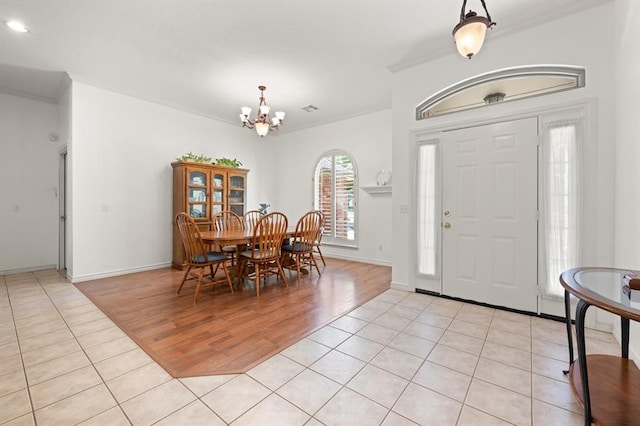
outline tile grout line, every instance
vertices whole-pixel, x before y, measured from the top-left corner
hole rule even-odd
[[[100,415],[108,411],[117,406],[121,411],[129,423],[133,424],[115,396],[107,385],[104,379],[96,367],[92,359],[87,353],[85,348],[78,339],[78,337],[72,329],[56,303],[51,297],[51,296],[38,277],[36,275],[36,279],[65,324],[68,330],[71,334],[83,353],[87,358],[93,370],[100,379],[101,383],[89,387],[84,389],[83,390],[42,407],[40,409],[50,406],[59,402],[77,395],[90,389],[103,385],[107,390],[116,404],[116,406],[111,407],[101,412],[80,421],[83,422]],[[35,410],[33,406],[33,402],[31,400],[34,419],[35,419]],[[85,367],[81,367],[64,374],[76,371]],[[55,377],[48,380],[51,380],[61,376],[57,376]],[[54,358],[59,359],[65,356]],[[26,368],[25,370],[25,376],[26,374]],[[89,302],[93,304],[90,300]]]
[[[11,311],[12,319],[16,341],[18,348],[20,356],[20,360],[22,367],[22,371],[24,376],[27,394],[29,398],[29,402],[31,409],[30,413],[32,418],[36,425],[37,423],[35,416],[35,411],[31,394],[28,377],[26,373],[26,368],[24,362],[23,354],[17,327],[16,324],[15,312],[11,300],[11,296],[9,290],[9,285],[6,281],[6,278],[3,279],[7,293],[7,298],[9,303],[9,307]],[[12,421],[17,419],[29,413],[25,413],[8,421]],[[37,279],[33,273],[29,273],[34,277],[37,281]]]
[[[350,317],[367,323],[355,332],[353,332],[330,325],[339,319],[335,320],[316,331],[322,330],[323,328],[328,327],[348,333],[349,336],[334,346],[328,346],[321,342],[311,339],[315,343],[326,347],[330,350],[313,362],[308,367],[282,353],[288,348],[286,348],[273,356],[281,355],[303,367],[301,371],[273,390],[259,381],[259,380],[248,374],[248,372],[242,373],[266,388],[270,391],[268,395],[250,407],[244,410],[234,421],[248,413],[259,404],[274,394],[278,397],[283,399],[304,413],[310,416],[309,422],[311,419],[318,420],[314,417],[323,408],[340,392],[345,388],[380,406],[385,408],[387,412],[383,418],[382,423],[387,419],[392,411],[397,415],[406,418],[400,414],[393,411],[393,408],[405,392],[407,388],[412,382],[419,386],[423,386],[412,381],[416,375],[428,360],[429,355],[438,344],[442,344],[445,347],[458,351],[474,355],[476,354],[459,349],[454,346],[448,346],[440,341],[447,331],[467,336],[467,334],[456,331],[451,328],[455,320],[472,323],[458,317],[465,305],[464,303],[458,308],[455,314],[452,318],[444,331],[435,342],[429,339],[427,339],[407,333],[408,335],[434,343],[433,347],[429,351],[429,352],[422,360],[410,379],[408,379],[384,368],[372,364],[373,360],[383,351],[387,348],[394,349],[409,355],[417,356],[409,352],[405,352],[405,350],[396,348],[389,345],[396,337],[405,331],[410,324],[416,321],[419,316],[427,310],[427,308],[433,304],[434,300],[431,300],[428,304],[421,308],[420,313],[412,318],[406,318],[389,311],[395,307],[399,306],[400,303],[413,293],[408,293],[404,297],[394,303],[382,300],[391,305],[381,312],[374,318],[370,320],[365,320],[361,318]],[[307,370],[317,374],[331,381],[340,385],[339,389],[329,397],[329,399],[312,414],[308,413],[303,409],[287,399],[281,396],[276,392],[281,388]],[[395,399],[390,409],[363,394],[348,387],[348,384],[368,366],[378,368],[390,374],[407,381],[403,389]],[[360,338],[383,345],[382,348],[378,351],[366,362],[338,349],[338,347],[347,340],[357,335],[357,333],[366,327],[373,324],[391,330],[397,333],[389,342],[382,344],[367,337],[359,336]],[[333,351],[335,351],[363,362],[363,366],[356,371],[345,384],[340,384],[333,379],[323,374],[311,369],[311,365],[324,357]],[[66,318],[62,314],[58,306],[45,286],[39,278],[34,274],[38,284],[64,322],[66,327],[80,347],[82,351],[88,359],[91,366],[101,380],[101,384],[105,386],[121,411],[129,423],[132,423],[128,416],[124,410],[107,385],[105,380],[96,367],[93,361],[86,352],[84,346],[80,344],[76,335],[70,328]],[[157,421],[161,421],[169,417],[197,400],[203,404],[213,413],[219,418],[222,419],[216,412],[203,401],[203,398],[211,392],[228,383],[231,379],[211,389],[200,397],[187,385],[178,378],[170,378],[170,379],[155,386],[129,399],[128,401],[169,382],[172,380],[176,380],[192,394],[196,399],[183,406],[178,408]],[[31,409],[31,416],[35,422],[35,412],[31,396],[29,382],[27,378],[22,349],[17,331],[15,314],[9,293],[9,286],[3,277],[3,281],[7,294],[7,299],[9,302],[9,308],[11,312],[15,335],[17,343],[24,375],[27,386],[27,391],[30,399]],[[533,329],[535,325],[533,321],[529,321],[529,347],[530,361],[529,365],[530,369],[528,372],[531,379],[531,387],[530,385],[531,395],[527,397],[531,400],[530,409],[531,422],[534,423],[534,408],[533,410],[534,401],[538,401],[533,394],[533,375],[534,377],[533,364],[534,360],[533,345],[534,340],[533,333]],[[411,321],[400,330],[373,322],[385,314],[396,316]],[[474,370],[471,376],[471,380],[476,379],[493,385],[514,393],[526,396],[501,385],[497,385],[475,377],[479,362],[484,348],[488,341],[487,338],[491,328],[496,311],[494,310],[491,316],[491,320],[484,338],[480,352],[477,356],[478,358],[474,367]],[[456,400],[446,395],[432,389],[426,388],[445,397],[461,404],[461,410],[459,411],[457,420],[459,421],[468,396],[470,387],[467,387],[464,399],[462,402]],[[552,404],[545,401],[538,400],[546,404],[550,404],[569,413],[576,414],[576,413],[563,407]],[[565,384],[566,383],[552,377],[544,376],[540,376],[547,379]],[[557,359],[548,357],[540,354],[534,354],[542,358],[548,358],[549,360],[558,361]],[[110,410],[116,406],[114,406],[89,418],[93,418]],[[478,410],[496,418],[500,418],[495,415],[484,411],[485,410]],[[558,345],[553,341],[542,340],[538,338],[541,342],[545,342]],[[342,318],[348,316],[353,310],[339,317]],[[449,370],[456,371],[446,366],[441,366]],[[105,359],[106,360],[123,354],[119,354]],[[520,370],[527,371],[517,367],[513,367]],[[87,300],[94,306],[93,301]],[[62,399],[68,398],[74,395],[70,395]],[[134,371],[145,366],[143,366],[131,371]],[[94,386],[101,386],[99,384]],[[305,338],[309,338],[310,335]],[[235,377],[239,377],[240,374]],[[17,417],[23,417],[21,415]],[[370,299],[375,300],[376,298]]]

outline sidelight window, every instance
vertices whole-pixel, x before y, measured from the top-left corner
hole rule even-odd
[[[418,146],[417,171],[417,212],[418,216],[417,225],[417,243],[418,247],[417,254],[417,272],[422,275],[436,276],[438,272],[437,267],[437,257],[438,243],[437,234],[440,224],[436,222],[436,211],[439,203],[436,197],[436,154],[437,145],[433,143],[428,143]]]
[[[559,281],[559,275],[565,270],[580,265],[581,253],[580,231],[581,220],[580,209],[582,187],[580,174],[581,166],[581,157],[580,136],[583,131],[583,120],[578,117],[559,117],[541,117],[542,136],[541,153],[541,182],[542,188],[541,195],[542,219],[540,223],[542,247],[541,278],[544,296],[558,297],[563,295],[563,290]]]

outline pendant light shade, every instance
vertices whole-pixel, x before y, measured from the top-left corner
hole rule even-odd
[[[259,122],[255,123],[255,129],[258,135],[262,137],[263,137],[268,133],[269,129],[269,124],[265,122]]]
[[[463,3],[460,16],[460,22],[453,28],[453,37],[458,51],[461,55],[470,59],[479,52],[483,45],[487,28],[492,28],[496,23],[492,21],[488,11],[484,0],[480,0],[487,16],[478,16],[476,12],[472,11],[465,13],[467,0],[464,0]]]

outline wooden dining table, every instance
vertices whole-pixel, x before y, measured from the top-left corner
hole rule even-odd
[[[231,229],[227,230],[200,231],[200,237],[204,243],[216,247],[237,245],[236,258],[239,258],[240,252],[246,250],[246,245],[251,243],[253,240],[254,233],[253,229]],[[288,227],[284,237],[287,239],[294,237],[296,229],[294,225],[293,227]],[[237,267],[231,272],[239,280]],[[308,273],[307,270],[301,270],[302,273]],[[288,267],[291,265],[287,264],[282,267]]]
[[[200,236],[204,243],[216,246],[229,246],[233,245],[240,246],[248,244],[252,242],[254,233],[252,229],[232,229],[228,230],[201,231]],[[287,229],[285,236],[285,238],[292,238],[295,234],[295,226]]]

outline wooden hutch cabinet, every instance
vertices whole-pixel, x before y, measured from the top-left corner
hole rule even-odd
[[[186,212],[195,219],[202,231],[212,230],[212,218],[217,212],[230,209],[242,217],[246,211],[246,190],[247,174],[250,170],[230,167],[191,162],[178,161],[171,163],[173,170],[173,259],[172,263],[174,268],[183,269],[185,256],[181,238],[175,225],[175,216],[181,212]]]

